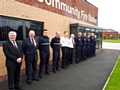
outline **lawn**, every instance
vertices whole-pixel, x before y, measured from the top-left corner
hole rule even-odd
[[[104,40],[103,41],[103,42],[107,42],[116,43],[120,43],[120,39],[114,40],[116,39],[106,39]]]
[[[118,62],[111,76],[110,75],[110,80],[109,80],[107,85],[105,89],[106,90],[120,90],[120,59],[119,57]]]

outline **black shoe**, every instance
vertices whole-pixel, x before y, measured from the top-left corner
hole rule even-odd
[[[67,66],[70,66],[68,63]]]
[[[53,70],[54,73],[56,73],[56,70]]]
[[[40,73],[39,78],[43,79],[43,75],[41,74]]]
[[[32,81],[33,80],[27,80],[27,84],[31,85]]]
[[[13,88],[9,88],[9,90],[16,90]]]
[[[77,61],[76,64],[79,64]]]
[[[31,80],[38,81],[39,81],[39,78],[34,78]]]
[[[60,71],[62,70],[59,68],[55,70]]]
[[[62,69],[67,69],[64,67],[62,67]]]
[[[52,74],[49,72],[45,72],[45,74],[50,75]]]
[[[67,68],[68,68],[68,66],[64,66]]]
[[[16,90],[24,90],[24,88],[20,86],[16,88],[14,89]]]

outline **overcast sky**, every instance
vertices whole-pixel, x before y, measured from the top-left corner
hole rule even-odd
[[[116,30],[120,32],[120,22],[119,24],[120,20],[120,2],[119,4],[120,1],[118,0],[86,0],[88,1],[99,8],[98,22],[98,26],[101,27],[106,28],[110,28]]]

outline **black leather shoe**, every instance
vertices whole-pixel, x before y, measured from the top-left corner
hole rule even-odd
[[[41,74],[40,73],[39,78],[43,79],[43,75]]]
[[[45,74],[50,75],[52,74],[49,72],[45,72]]]
[[[62,69],[67,69],[64,67],[62,67]]]
[[[27,80],[27,84],[31,85],[32,81],[33,80]]]
[[[16,88],[14,89],[16,90],[24,90],[24,88],[20,86]]]
[[[56,73],[56,70],[53,70],[54,73]]]
[[[68,68],[68,66],[64,66],[67,68]]]
[[[60,71],[62,70],[59,68],[55,70]]]
[[[79,64],[77,61],[76,64]]]
[[[38,81],[39,81],[39,78],[35,78],[31,80]]]
[[[13,88],[9,88],[9,90],[16,90]]]

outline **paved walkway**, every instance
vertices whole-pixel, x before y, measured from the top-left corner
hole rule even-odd
[[[25,87],[25,90],[102,90],[103,87],[114,65],[119,55],[120,51],[116,50],[106,50],[108,49],[104,50],[95,57],[88,59],[88,61],[83,62],[79,64],[75,64],[70,66],[67,70],[63,70],[58,72],[55,74],[53,73],[52,75],[48,76],[49,75],[44,75],[44,79],[40,79],[40,81],[38,82],[35,81],[31,84],[33,85],[27,85],[25,81],[25,75],[22,75],[21,78],[21,85]],[[7,81],[0,83],[0,90],[7,90]],[[52,68],[49,69],[52,70]]]
[[[109,49],[120,50],[120,43],[113,43],[103,42],[103,46],[102,44],[103,48],[104,49]]]

